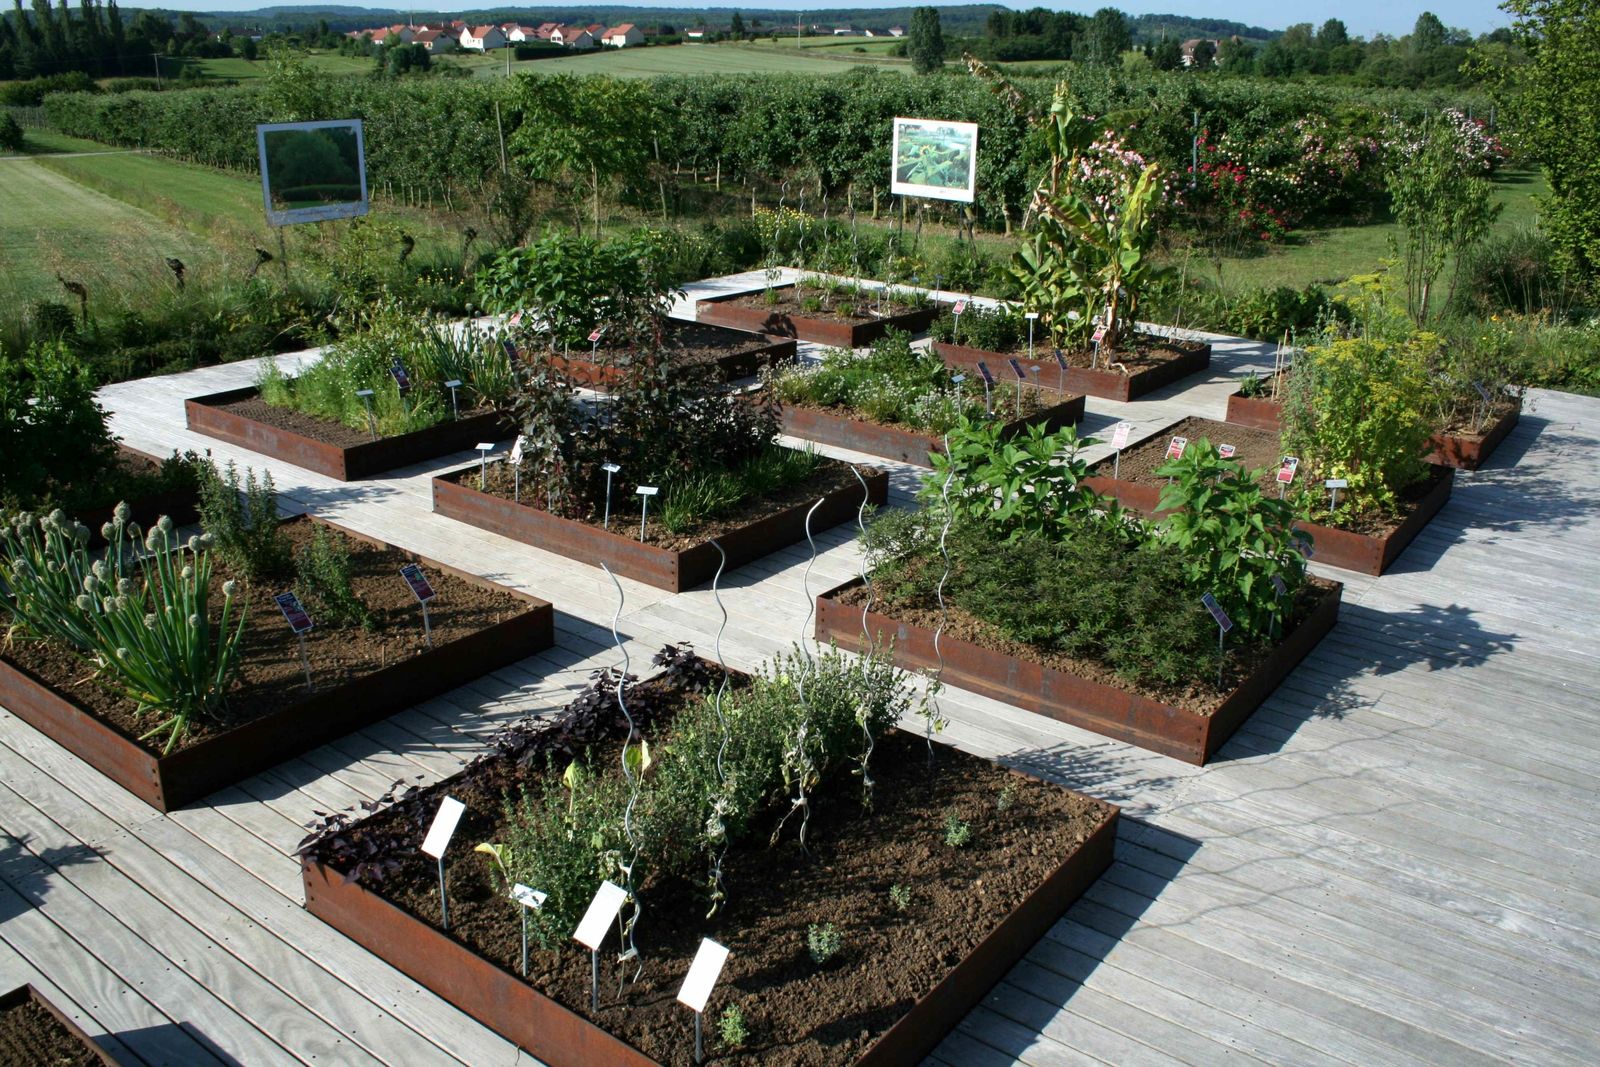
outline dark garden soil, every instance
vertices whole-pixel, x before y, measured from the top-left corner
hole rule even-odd
[[[1070,401],[1077,395],[1069,392],[1058,392],[1048,387],[1041,389],[1030,386],[1021,388],[1020,417],[1017,406],[1017,382],[1000,380],[993,389],[993,410],[996,417],[1003,421],[1013,421],[1019,417],[1025,419],[1044,410]],[[809,410],[881,426],[893,427],[913,433],[938,436],[935,430],[905,422],[875,419],[857,408],[847,404],[828,406],[784,400],[779,402],[785,407]],[[982,404],[981,390],[976,399]]]
[[[0,1010],[0,1067],[96,1067],[103,1061],[89,1049],[48,1010],[30,997],[13,1006]]]
[[[763,497],[744,501],[722,515],[697,522],[682,532],[670,533],[656,519],[660,498],[655,498],[646,517],[645,543],[677,552],[704,543],[844,487],[860,485],[847,463],[825,458],[808,480]],[[516,499],[515,472],[505,463],[489,465],[485,486],[479,489],[480,468],[472,467],[438,477],[509,500]],[[618,479],[613,490],[610,531],[638,541],[641,498],[633,492],[634,485]],[[601,529],[604,516],[603,505],[588,514],[559,513],[561,517]],[[543,500],[529,486],[525,478],[520,499],[523,504],[543,511]]]
[[[1217,686],[1214,673],[1186,685],[1131,682],[1103,664],[1055,652],[1008,637],[997,626],[969,613],[947,595],[943,634],[1020,659],[1208,716],[1214,713],[1233,692],[1266,661],[1274,646],[1266,642],[1230,643],[1224,660],[1221,685]],[[885,598],[882,589],[872,590],[871,610],[932,631],[941,625],[941,613],[932,590],[919,594]],[[1284,633],[1290,632],[1312,613],[1325,597],[1338,595],[1336,583],[1311,575],[1284,619]],[[838,596],[843,603],[858,607],[867,606],[869,589],[859,585]]]
[[[398,571],[411,557],[329,530],[350,548],[354,591],[370,610],[374,628],[324,626],[314,602],[305,603],[316,625],[306,636],[305,648],[318,691],[353,682],[388,665],[427,652],[420,608]],[[271,715],[299,702],[307,692],[299,645],[272,598],[294,585],[292,576],[245,587],[249,616],[240,654],[241,668],[224,715],[217,721],[195,722],[173,751],[180,751],[221,732]],[[136,706],[93,680],[92,666],[74,652],[51,643],[17,639],[2,657],[29,672],[132,739],[150,729],[157,720],[138,714]],[[424,568],[437,596],[428,606],[434,644],[439,648],[527,609],[525,604],[508,594],[488,590],[432,568]],[[312,523],[302,520],[285,522],[282,530],[296,549],[311,539]],[[219,560],[214,572],[211,599],[213,618],[220,618],[224,569]],[[149,752],[160,753],[165,737],[141,743]]]
[[[783,812],[777,809],[723,861],[727,906],[709,921],[704,886],[657,877],[643,882],[636,938],[643,962],[642,975],[619,994],[619,981],[635,969],[617,963],[614,935],[601,950],[601,1010],[590,1012],[590,956],[575,944],[531,952],[528,981],[538,990],[665,1064],[692,1063],[692,1016],[674,999],[701,937],[713,937],[733,950],[705,1013],[707,1062],[826,1067],[851,1062],[992,931],[995,926],[1112,815],[1110,807],[938,744],[932,771],[922,737],[896,732],[881,738],[872,757],[874,807],[863,814],[860,778],[841,769],[813,796],[806,852],[799,848],[792,819],[777,847],[767,843]],[[396,873],[363,884],[431,926],[440,922],[436,866],[417,851],[419,814],[430,815],[445,792],[468,805],[456,838],[466,847],[446,866],[452,936],[514,974],[520,973],[521,946],[518,907],[496,892],[485,857],[466,852],[476,842],[504,840],[502,797],[520,792],[545,765],[526,772],[505,756],[493,756],[401,805],[366,818],[345,836],[360,855],[368,839],[401,865]],[[807,928],[830,923],[843,935],[843,949],[824,965],[813,963],[807,951]],[[731,1003],[740,1006],[750,1037],[737,1052],[721,1046],[715,1022]],[[944,843],[948,815],[970,824],[970,842],[960,849]],[[901,913],[890,901],[893,884],[910,889],[910,905]],[[614,763],[618,741],[595,756]]]
[[[1115,370],[1121,369],[1130,375],[1166,364],[1189,355],[1199,345],[1136,333],[1127,340],[1126,347],[1110,353],[1102,352],[1097,361],[1092,348],[1080,349],[1062,349],[1062,355],[1069,367],[1084,369]],[[1009,349],[991,349],[961,337],[958,332],[957,339],[941,343],[994,353],[1003,358],[1015,357],[1030,367],[1026,342]],[[1048,337],[1035,341],[1031,364],[1039,365],[1041,379],[1049,383],[1051,370],[1058,367]],[[990,367],[999,376],[1002,368]]]
[[[144,455],[126,448],[118,448],[110,463],[98,472],[93,484],[81,487],[70,487],[66,493],[69,509],[80,512],[113,506],[119,502],[153,494],[162,488],[159,481],[160,463]]]
[[[1203,437],[1214,447],[1230,443],[1237,449],[1233,458],[1250,470],[1265,469],[1259,482],[1270,492],[1277,493],[1276,472],[1283,456],[1283,446],[1279,433],[1191,416],[1122,451],[1120,461],[1119,479],[1149,486],[1166,486],[1167,479],[1153,473],[1166,463],[1166,453],[1173,436],[1187,437],[1191,447]],[[1431,490],[1442,475],[1437,469],[1403,492],[1398,509],[1367,512],[1333,525],[1338,529],[1374,537],[1382,537],[1399,527]],[[1315,486],[1321,495],[1321,476],[1303,463],[1296,474],[1296,484],[1304,487]],[[1110,478],[1114,462],[1108,458],[1093,466],[1091,473]]]
[[[772,346],[774,340],[763,335],[710,324],[671,319],[666,322],[663,339],[672,363],[682,366],[714,364],[723,357]],[[609,341],[603,333],[597,348],[575,345],[566,354],[569,358],[625,366],[632,346],[618,341]]]
[[[874,313],[879,306],[873,292],[864,289],[858,301],[819,287],[807,286],[798,296],[793,286],[785,285],[715,302],[725,305],[751,308],[778,315],[849,324],[875,321],[892,315],[919,310],[925,305],[887,300],[882,305],[882,314]],[[811,303],[812,299],[825,301],[821,304]]]
[[[341,448],[348,448],[368,444],[374,440],[369,432],[352,428],[340,422],[305,413],[292,408],[270,404],[256,396],[215,406],[219,409],[264,424],[291,431],[305,437]],[[461,410],[461,418],[487,413],[488,409]]]

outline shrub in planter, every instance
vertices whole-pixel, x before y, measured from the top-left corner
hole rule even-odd
[[[104,412],[94,397],[94,380],[88,368],[60,341],[36,343],[19,359],[0,350],[0,456],[0,505],[30,507],[86,485],[111,465],[116,449]]]

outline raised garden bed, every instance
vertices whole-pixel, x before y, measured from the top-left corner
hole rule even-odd
[[[1341,583],[1319,582],[1307,585],[1305,604],[1286,633],[1210,713],[1081,676],[1029,656],[1000,651],[945,633],[936,652],[933,629],[868,610],[866,628],[880,648],[891,646],[896,664],[909,670],[934,670],[943,662],[941,680],[1075,726],[1202,766],[1332,628],[1337,619],[1343,588]],[[866,647],[861,604],[850,602],[864,583],[858,578],[818,596],[815,631],[818,641],[834,641],[841,647],[862,652]]]
[[[649,541],[638,540],[637,499],[619,484],[609,530],[598,523],[565,518],[513,498],[512,482],[501,463],[490,468],[486,491],[479,488],[480,468],[477,464],[432,479],[435,513],[592,565],[607,564],[614,572],[676,593],[712,580],[722,560],[711,540],[720,542],[729,570],[804,539],[806,515],[819,496],[824,500],[811,519],[814,533],[856,518],[863,498],[861,487],[845,464],[827,460],[813,482],[786,490],[778,500],[756,501],[713,528],[691,538],[669,537],[652,526]],[[869,469],[863,471],[871,504],[881,505],[887,501],[888,474]]]
[[[376,638],[358,629],[314,628],[305,643],[317,689],[306,690],[298,645],[279,613],[272,595],[287,585],[249,590],[250,619],[244,640],[245,671],[230,698],[230,721],[208,729],[198,727],[168,755],[160,755],[160,742],[135,739],[150,723],[133,715],[129,705],[91,681],[78,657],[35,641],[20,642],[0,654],[0,704],[153,807],[168,812],[332,739],[349,733],[547,647],[553,643],[553,609],[549,603],[306,515],[285,522],[291,540],[308,538],[311,523],[328,526],[350,539],[358,591],[379,621]],[[397,574],[409,562],[422,563],[438,594],[430,609],[435,648],[425,649],[417,604]]]
[[[476,443],[509,434],[513,425],[507,416],[497,412],[479,412],[404,434],[372,440],[368,434],[333,421],[266,404],[254,386],[185,399],[187,428],[341,481],[354,480],[472,448]]]
[[[1099,367],[1091,368],[1089,352],[1063,352],[1069,364],[1060,382],[1065,391],[1126,402],[1210,367],[1211,344],[1135,335],[1136,351],[1102,355]],[[1027,351],[998,352],[935,340],[932,347],[948,366],[969,369],[982,360],[998,375],[1008,358],[1027,357]],[[1047,380],[1056,364],[1049,347],[1036,347],[1031,362],[1040,365]],[[1126,370],[1115,367],[1119,362]]]
[[[1446,430],[1437,432],[1427,441],[1431,452],[1425,457],[1428,462],[1457,469],[1476,470],[1491,457],[1497,447],[1518,423],[1522,408],[1522,397],[1507,396],[1497,405],[1495,419],[1479,434]],[[1279,433],[1282,427],[1282,404],[1267,396],[1243,397],[1236,394],[1228,398],[1226,422]]]
[[[763,365],[795,359],[797,344],[793,338],[781,338],[704,323],[669,319],[666,324],[664,341],[674,362],[684,366],[716,366],[725,380],[731,381],[756,374]],[[614,364],[619,353],[610,350],[603,334],[597,349],[570,351],[567,355],[554,357],[551,363],[579,385],[601,390],[608,389],[624,375],[625,371]]]
[[[874,808],[861,812],[857,777],[835,774],[813,795],[809,851],[800,850],[791,831],[779,845],[768,847],[766,822],[731,849],[723,864],[728,905],[707,920],[703,887],[655,877],[641,887],[642,916],[636,933],[644,967],[633,983],[635,964],[617,962],[614,933],[601,952],[600,1007],[591,1011],[589,954],[570,943],[563,951],[533,949],[527,979],[521,976],[518,919],[488,879],[488,864],[470,852],[471,842],[504,840],[504,796],[561,767],[511,746],[338,832],[341,847],[391,867],[377,879],[322,863],[314,845],[302,865],[308,910],[473,1017],[554,1067],[692,1063],[692,1015],[673,1000],[701,936],[712,937],[733,950],[706,1012],[706,1062],[767,1065],[917,1064],[1031,947],[1111,861],[1118,812],[1111,806],[935,743],[934,771],[921,738],[893,731],[880,740],[873,758]],[[447,862],[451,925],[440,929],[436,868],[416,850],[427,820],[446,794],[467,805]],[[806,928],[832,922],[844,933],[844,951],[823,967],[806,958]],[[715,1019],[728,1004],[739,1004],[750,1031],[736,1052],[719,1043]],[[971,843],[957,850],[943,842],[946,812],[971,821]],[[891,905],[888,890],[894,883],[912,888],[911,904],[903,913]],[[1002,811],[995,798],[1010,790],[1011,802]]]
[[[1232,443],[1237,450],[1234,458],[1250,469],[1276,467],[1280,459],[1281,442],[1277,432],[1189,417],[1168,426],[1124,448],[1120,460],[1120,478],[1112,478],[1113,460],[1101,460],[1083,484],[1104,495],[1114,497],[1125,507],[1154,517],[1165,480],[1152,472],[1163,464],[1168,443],[1173,436],[1186,436],[1191,443],[1207,437],[1213,446]],[[1405,498],[1400,512],[1375,519],[1360,529],[1347,529],[1301,521],[1295,526],[1313,537],[1313,559],[1320,564],[1380,576],[1448,500],[1453,486],[1454,469],[1435,465],[1429,478],[1418,484]],[[1303,468],[1298,477],[1307,477]]]
[[[696,316],[698,321],[754,332],[817,342],[840,348],[855,348],[871,344],[892,328],[914,333],[926,328],[939,312],[936,306],[913,308],[902,307],[880,316],[864,308],[855,314],[804,310],[795,296],[795,287],[790,284],[772,287],[778,302],[769,304],[765,290],[743,294],[733,294],[696,301]]]
[[[880,457],[930,467],[930,454],[943,452],[944,445],[940,436],[851,416],[846,410],[784,404],[779,411],[783,433],[807,440],[836,446]],[[1051,431],[1080,423],[1084,414],[1085,398],[1081,395],[1070,395],[1060,401],[1019,419],[1007,419],[1002,433],[1007,439],[1022,432],[1030,425],[1041,424]]]
[[[130,521],[144,528],[151,526],[163,515],[168,516],[181,527],[198,521],[198,491],[191,489],[158,491],[132,496],[125,501],[129,506]],[[119,442],[117,464],[133,478],[155,474],[161,468],[161,460]],[[100,505],[78,509],[73,512],[73,518],[88,527],[95,544],[103,543],[100,533],[101,527],[112,518],[117,501],[112,500]]]
[[[83,1030],[28,984],[0,995],[0,1063],[17,1067],[116,1067],[116,1060],[92,1042]]]

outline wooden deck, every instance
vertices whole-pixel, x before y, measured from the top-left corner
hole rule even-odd
[[[1459,474],[1454,499],[1385,577],[1351,576],[1339,627],[1203,771],[971,695],[947,690],[948,736],[964,748],[1033,770],[1125,807],[1117,863],[934,1054],[940,1064],[1436,1064],[1600,1062],[1600,848],[1592,814],[1600,755],[1600,624],[1593,605],[1600,582],[1600,401],[1536,392],[1520,425],[1486,470]],[[147,452],[193,447],[272,471],[285,502],[553,601],[558,611],[557,647],[169,816],[154,813],[7,712],[0,717],[0,987],[31,981],[128,1064],[507,1064],[529,1061],[514,1048],[304,913],[293,850],[312,814],[376,796],[398,779],[449,775],[505,720],[558,707],[594,666],[618,662],[607,631],[616,601],[603,572],[429,514],[427,476],[471,455],[354,484],[340,484],[185,432],[182,398],[253,381],[252,364],[111,386],[103,395],[118,434]],[[808,556],[801,546],[734,572],[725,583],[728,660],[742,668],[802,637]],[[1211,372],[1129,405],[1089,400],[1091,431],[1124,417],[1150,428],[1189,413],[1220,418],[1232,376],[1272,362],[1268,346],[1218,339]],[[709,652],[718,619],[706,589],[675,596],[627,580],[620,627],[637,664],[664,641],[688,639]],[[820,534],[810,593],[857,573],[853,529]],[[919,477],[914,469],[882,464],[902,502]]]

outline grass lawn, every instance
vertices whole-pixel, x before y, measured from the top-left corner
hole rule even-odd
[[[584,54],[510,63],[512,73],[573,74],[600,74],[634,78],[676,74],[817,73],[837,73],[848,69],[855,62],[871,61],[874,66],[884,65],[883,58],[847,53],[837,55],[838,49],[802,49],[775,47],[770,42],[758,44],[690,44],[630,49],[604,49]],[[466,64],[479,77],[505,76],[504,56],[468,57],[452,56],[449,62]],[[893,67],[909,71],[909,64],[893,60]]]
[[[82,152],[116,152],[125,150],[95,142],[71,137],[51,130],[38,128],[25,128],[22,155],[35,155],[49,153]]]
[[[147,211],[79,184],[33,159],[0,160],[0,189],[4,190],[5,209],[0,215],[0,303],[12,309],[42,298],[74,303],[55,277],[57,273],[91,287],[120,284],[132,273],[158,278],[167,272],[163,259],[172,255],[194,265],[208,257],[205,244],[188,231]],[[95,159],[139,158],[108,156]]]
[[[252,61],[237,57],[186,61],[196,63],[204,76],[245,81],[266,77],[270,72],[271,66],[264,58]],[[336,52],[322,52],[313,50],[296,55],[311,69],[336,74],[367,74],[374,68],[374,61],[370,58],[340,55]]]

